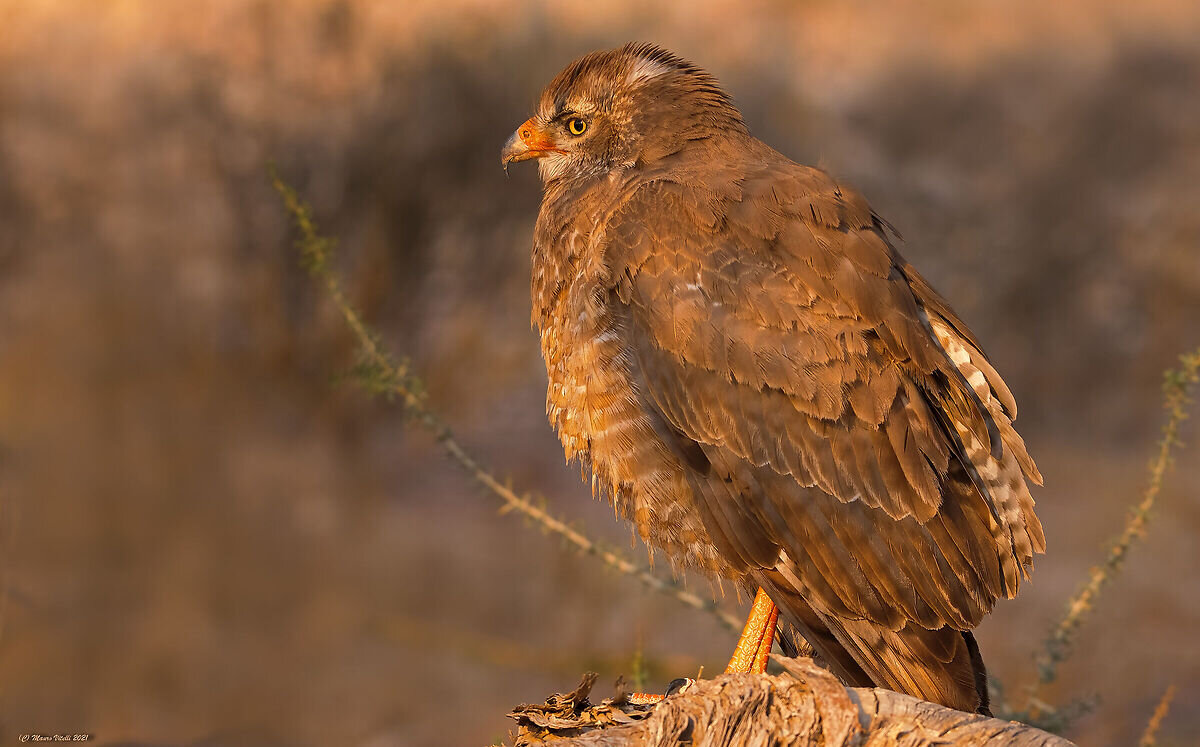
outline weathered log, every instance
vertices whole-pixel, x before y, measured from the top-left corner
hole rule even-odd
[[[735,745],[820,745],[824,747],[882,747],[886,745],[1016,745],[1020,747],[1060,747],[1072,745],[1067,740],[1029,726],[957,711],[883,689],[848,688],[810,659],[776,657],[786,672],[778,676],[731,674],[703,680],[653,706],[631,705],[620,680],[615,695],[593,706],[587,699],[597,676],[589,673],[574,692],[552,696],[545,704],[521,706],[508,715],[518,721],[517,747],[553,741],[556,746],[622,747],[690,744],[696,747],[723,747]]]

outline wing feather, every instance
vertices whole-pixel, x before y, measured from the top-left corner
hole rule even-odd
[[[673,432],[702,449],[709,472],[689,474],[695,500],[720,552],[737,568],[774,568],[803,587],[820,613],[870,621],[898,630],[912,621],[926,629],[970,629],[1001,595],[1015,593],[1016,574],[1044,544],[1021,473],[1034,477],[1037,470],[1011,424],[1013,398],[962,323],[891,247],[881,225],[857,195],[826,184],[822,193],[813,175],[782,174],[769,191],[748,182],[738,200],[703,199],[677,184],[662,182],[644,186],[614,220],[604,252],[613,279],[610,302],[622,312],[621,324],[641,375],[643,394]],[[712,233],[695,231],[716,210]],[[999,457],[991,452],[993,430],[1002,446]]]

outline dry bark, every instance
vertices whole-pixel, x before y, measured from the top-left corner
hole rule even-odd
[[[699,682],[651,707],[630,704],[619,680],[616,695],[593,706],[587,698],[597,676],[589,673],[574,692],[553,696],[543,705],[521,705],[509,715],[518,722],[517,747],[554,741],[557,747],[571,745],[605,747],[690,744],[696,747],[723,747],[729,745],[803,745],[877,747],[888,745],[1005,745],[1055,747],[1072,745],[1067,740],[1025,725],[957,711],[883,689],[847,688],[811,660],[776,657],[786,671],[780,675],[726,675]]]

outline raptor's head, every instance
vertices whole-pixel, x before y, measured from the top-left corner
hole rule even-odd
[[[741,115],[712,76],[700,68],[652,44],[627,44],[619,49],[588,54],[565,67],[543,91],[536,113],[522,124],[507,141],[502,152],[502,165],[538,158],[543,181],[585,177],[620,169],[649,165],[686,147],[688,143],[745,129]]]

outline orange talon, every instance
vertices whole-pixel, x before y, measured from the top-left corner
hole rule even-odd
[[[774,638],[778,615],[778,609],[760,586],[757,592],[746,623],[733,655],[726,669],[726,673],[764,673]]]

